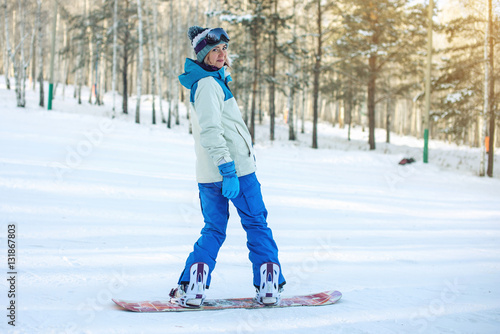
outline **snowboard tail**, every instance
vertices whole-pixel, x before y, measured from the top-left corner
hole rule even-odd
[[[235,309],[280,308],[302,306],[317,306],[333,304],[342,298],[342,294],[338,291],[332,290],[308,295],[300,296],[283,297],[278,305],[268,306],[260,304],[253,298],[240,298],[218,299],[206,299],[200,307],[196,308],[191,308],[183,307],[172,301],[128,301],[112,299],[116,304],[126,310],[136,312],[176,312],[193,311],[212,310]]]

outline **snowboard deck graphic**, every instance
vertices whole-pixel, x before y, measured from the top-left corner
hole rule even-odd
[[[333,304],[342,298],[342,294],[338,291],[332,290],[308,295],[285,297],[281,298],[280,304],[273,306],[267,306],[257,303],[254,298],[240,298],[218,299],[206,299],[200,308],[189,308],[183,307],[173,301],[128,301],[113,299],[111,300],[124,309],[135,312],[174,312],[195,311],[212,310],[237,309],[279,308],[301,306],[316,306]]]

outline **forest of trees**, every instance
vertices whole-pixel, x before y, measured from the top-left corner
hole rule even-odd
[[[177,76],[182,73],[185,57],[195,57],[187,36],[188,26],[223,27],[231,37],[230,50],[232,61],[233,90],[253,136],[256,122],[269,118],[269,138],[273,141],[276,122],[288,122],[290,140],[295,140],[297,131],[304,132],[305,120],[313,122],[312,148],[319,147],[316,123],[320,121],[348,129],[348,141],[351,127],[362,127],[369,132],[368,149],[376,149],[374,128],[384,128],[387,132],[386,141],[390,142],[390,133],[423,137],[424,99],[424,75],[427,51],[428,1],[402,0],[205,0],[84,0],[75,2],[62,0],[1,0],[0,74],[6,74],[6,88],[15,90],[18,107],[25,107],[25,89],[39,89],[40,105],[44,106],[48,97],[42,86],[34,83],[53,79],[54,94],[64,94],[67,84],[74,88],[71,92],[78,103],[102,104],[104,93],[113,92],[113,114],[135,112],[135,122],[164,122],[169,129],[179,123],[179,103],[188,104],[189,93],[178,83]],[[431,83],[430,137],[473,147],[489,147],[487,174],[492,176],[494,147],[498,147],[499,108],[500,48],[500,0],[447,0],[448,8],[454,8],[454,14],[434,9],[434,44]],[[154,105],[151,120],[139,119],[140,103],[129,107],[128,98],[132,95],[159,95],[169,103],[166,111]],[[90,96],[82,96],[82,86],[92,87]],[[121,106],[115,106],[115,93],[123,97]],[[491,139],[485,146],[485,136]]]

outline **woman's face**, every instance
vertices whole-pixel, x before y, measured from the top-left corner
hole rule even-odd
[[[219,69],[223,67],[226,61],[227,57],[227,44],[223,43],[220,44],[215,46],[210,50],[205,59],[205,63],[216,67]]]

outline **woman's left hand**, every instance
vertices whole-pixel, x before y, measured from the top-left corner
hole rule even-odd
[[[240,191],[239,180],[236,173],[234,161],[230,161],[232,162],[225,163],[218,166],[220,173],[223,177],[222,186],[222,195],[227,198],[230,199],[237,197]]]

